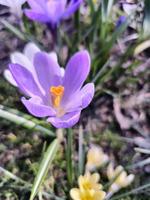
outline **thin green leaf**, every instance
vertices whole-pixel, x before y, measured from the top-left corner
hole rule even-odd
[[[31,116],[23,114],[23,113],[17,111],[16,114],[14,109],[5,108],[4,106],[0,105],[0,118],[6,119],[16,124],[24,127],[25,128],[32,130],[32,129],[36,131],[39,131],[45,134],[45,135],[52,136],[54,137],[55,135],[53,132],[46,128],[36,123]]]
[[[143,42],[139,44],[138,44],[134,51],[134,55],[136,56],[147,49],[150,48],[150,40],[147,40]]]
[[[33,185],[31,194],[30,199],[31,200],[33,200],[35,196],[36,196],[39,191],[42,184],[48,172],[48,170],[51,164],[55,157],[59,147],[59,144],[58,139],[55,139],[50,145],[45,153],[42,161],[40,165],[39,170],[36,177]]]
[[[93,14],[95,10],[94,5],[94,1],[92,0],[87,0],[88,3],[92,14]]]
[[[150,150],[148,149],[140,148],[136,147],[138,148],[134,148],[134,150],[140,153],[146,154],[150,154]]]
[[[105,22],[107,21],[110,15],[114,1],[115,0],[102,0],[102,8],[101,6],[102,12],[102,21]]]
[[[150,183],[146,184],[145,184],[128,192],[125,193],[112,198],[110,199],[113,200],[119,200],[127,196],[134,194],[136,194],[144,190],[145,189],[150,188]]]
[[[26,41],[26,38],[24,34],[18,29],[12,25],[7,21],[3,19],[2,18],[1,22],[5,27],[13,33],[20,39],[24,41]]]
[[[25,189],[31,191],[32,185],[28,182],[15,175],[11,172],[7,170],[0,166],[0,172],[2,175],[3,173],[5,177],[9,177],[8,178],[13,180],[20,184],[20,187],[18,188],[27,188]],[[49,193],[42,191],[43,196],[47,198],[48,199],[62,200],[66,200],[66,199],[65,197],[61,197],[61,198],[57,196],[54,194]]]
[[[33,37],[34,36],[26,32],[21,31],[19,30],[21,29],[17,28],[11,24],[7,21],[3,19],[0,21],[1,22],[7,30],[11,32],[21,40],[26,41],[24,42],[29,42],[29,41],[33,42],[42,49],[42,46],[41,46],[39,41],[35,39],[37,38]]]
[[[149,29],[150,25],[150,0],[145,0],[144,16],[143,23],[143,33],[144,37],[150,36],[150,27]]]
[[[147,158],[147,159],[140,161],[130,166],[126,167],[128,169],[132,169],[141,168],[146,165],[149,165],[150,163],[150,158]]]

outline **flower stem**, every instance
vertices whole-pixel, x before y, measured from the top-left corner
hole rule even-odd
[[[72,150],[73,144],[73,133],[72,129],[67,129],[67,139],[66,150],[66,154],[67,170],[67,177],[69,185],[72,186],[73,182],[73,165],[72,158],[72,154],[73,148]]]
[[[79,175],[83,174],[84,164],[84,146],[83,142],[84,144],[83,135],[83,130],[82,126],[80,126],[79,131],[79,145],[78,143],[79,147],[79,151],[78,156],[79,154],[78,158],[79,156],[78,170]]]
[[[53,25],[49,23],[47,23],[47,26],[51,33],[52,37],[52,51],[53,49],[55,52],[56,49],[57,44],[56,46],[57,42],[58,37],[57,39],[58,31],[57,25]]]

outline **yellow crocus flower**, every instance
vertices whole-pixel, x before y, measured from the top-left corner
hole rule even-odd
[[[92,170],[103,165],[108,162],[109,158],[108,155],[103,152],[102,148],[99,147],[95,145],[93,145],[88,151],[87,156],[87,160],[86,169],[88,170]]]
[[[106,193],[103,191],[102,190],[102,185],[98,183],[100,178],[99,174],[95,173],[91,175],[88,171],[84,176],[79,176],[78,181],[79,188],[72,188],[70,192],[70,194],[73,200],[103,200],[105,197]]]
[[[131,184],[134,179],[134,175],[133,174],[127,175],[127,173],[122,166],[119,166],[114,169],[113,165],[114,164],[110,163],[107,169],[107,175],[109,180],[112,181],[114,178],[114,182],[111,185],[109,189],[109,193],[108,195],[110,196],[121,189],[122,188],[126,187]]]

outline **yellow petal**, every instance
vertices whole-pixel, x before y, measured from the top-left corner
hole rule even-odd
[[[116,176],[120,174],[121,172],[121,170],[122,172],[124,168],[120,165],[116,167],[115,171],[115,175],[113,176]]]
[[[91,170],[97,167],[99,167],[108,161],[109,158],[108,157],[103,151],[100,147],[93,145],[89,150],[87,154],[87,162],[86,166],[87,170]]]
[[[105,198],[106,194],[104,191],[98,191],[95,193],[94,200],[103,200]]]
[[[95,173],[91,175],[91,178],[92,182],[97,183],[98,183],[100,179],[100,175],[97,173]]]
[[[82,200],[80,197],[80,190],[77,188],[73,188],[72,190],[71,188],[70,195],[73,200]]]
[[[107,176],[109,180],[113,179],[114,177],[114,170],[113,165],[114,164],[110,163],[107,168]]]
[[[121,173],[115,181],[115,183],[117,183],[120,187],[124,187],[125,184],[126,186],[126,182],[127,178],[126,180],[127,176],[127,173],[125,171],[121,172]]]
[[[134,55],[138,55],[139,54],[145,50],[150,47],[150,40],[147,40],[143,42],[136,47],[134,51]]]
[[[82,187],[84,179],[83,180],[83,176],[80,175],[78,179],[78,183],[79,187]]]

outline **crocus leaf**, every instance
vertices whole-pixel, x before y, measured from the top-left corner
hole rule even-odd
[[[18,29],[14,26],[9,23],[9,22],[5,20],[1,20],[1,22],[5,27],[6,28],[13,33],[20,39],[24,41],[26,41],[26,38],[24,34]]]
[[[102,21],[105,22],[107,21],[111,12],[112,7],[114,2],[114,0],[102,0]]]
[[[0,104],[0,118],[2,118],[14,123],[27,129],[36,131],[41,132],[46,136],[53,137],[55,137],[55,134],[49,129],[48,129],[41,125],[40,124],[41,121],[37,120],[37,119],[32,117],[32,116],[25,114],[15,109],[12,109],[4,106]]]
[[[114,1],[115,0],[110,0],[108,1],[107,10],[107,19],[109,17],[111,12]]]
[[[110,199],[112,200],[119,200],[130,195],[140,193],[140,192],[145,190],[146,189],[150,188],[150,183],[145,183],[147,184],[143,184],[142,186],[135,188],[134,188],[131,190],[122,194],[114,196],[114,197]]]
[[[143,25],[143,33],[144,37],[150,36],[150,27],[149,29],[150,25],[150,1],[149,0],[145,0],[144,16]]]
[[[42,184],[48,172],[48,170],[51,164],[55,157],[59,147],[59,144],[58,139],[55,139],[50,145],[45,153],[40,165],[37,175],[33,184],[32,190],[30,198],[30,200],[33,200],[36,195],[39,191],[40,187]]]
[[[135,48],[134,55],[138,55],[139,54],[145,50],[149,48],[150,48],[150,40],[147,40],[141,43]]]

